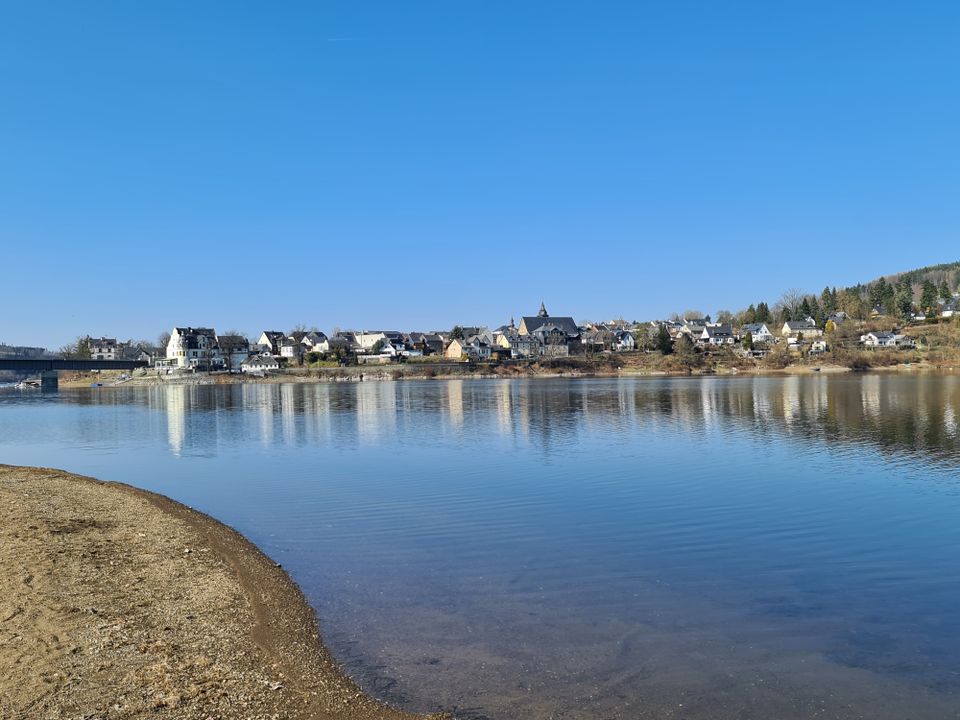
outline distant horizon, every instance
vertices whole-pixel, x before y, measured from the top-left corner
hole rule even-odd
[[[960,4],[939,2],[911,5],[813,2],[769,5],[734,0],[721,5],[615,1],[596,6],[559,2],[291,2],[278,7],[172,2],[152,6],[108,0],[92,5],[14,4],[0,14],[0,157],[0,251],[7,265],[0,296],[0,341],[57,348],[84,334],[138,338],[197,320],[218,328],[279,326],[435,328],[467,323],[501,323],[546,301],[551,313],[582,319],[662,317],[694,307],[711,314],[775,300],[790,287],[818,293],[938,261],[955,251],[960,218],[960,57],[955,50]]]

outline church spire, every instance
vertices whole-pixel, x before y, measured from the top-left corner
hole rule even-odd
[[[541,305],[538,314],[539,317],[543,317],[544,318],[549,317],[549,315],[545,307],[544,301],[542,299],[541,301]]]

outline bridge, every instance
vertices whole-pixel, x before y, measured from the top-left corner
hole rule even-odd
[[[58,386],[58,371],[129,370],[146,367],[147,363],[143,361],[115,360],[83,360],[48,358],[0,358],[0,370],[6,370],[25,373],[39,373],[42,390],[56,390]]]

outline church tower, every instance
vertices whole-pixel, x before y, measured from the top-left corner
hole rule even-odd
[[[538,316],[544,318],[549,317],[549,315],[545,307],[543,300],[541,302],[540,310],[539,308]]]

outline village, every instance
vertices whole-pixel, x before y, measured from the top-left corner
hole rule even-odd
[[[158,344],[85,336],[58,355],[95,360],[132,360],[144,363],[152,375],[165,376],[192,373],[222,373],[264,376],[295,368],[387,365],[399,363],[490,364],[544,363],[565,358],[589,359],[615,355],[644,354],[738,358],[744,360],[760,360],[775,352],[788,361],[815,358],[836,349],[869,351],[914,350],[925,338],[903,331],[896,319],[886,316],[883,305],[874,307],[857,320],[841,309],[826,314],[814,298],[815,315],[806,298],[792,311],[779,306],[774,314],[762,303],[735,316],[722,312],[716,320],[691,314],[643,322],[610,321],[577,323],[571,316],[552,316],[542,301],[537,313],[498,327],[458,326],[443,331],[336,330],[328,334],[318,329],[264,330],[253,339],[236,332],[220,334],[212,327],[176,326]],[[942,293],[935,307],[911,314],[907,322],[937,324],[960,316],[960,292]],[[11,357],[50,356],[41,348],[17,348],[0,345],[0,355]]]

